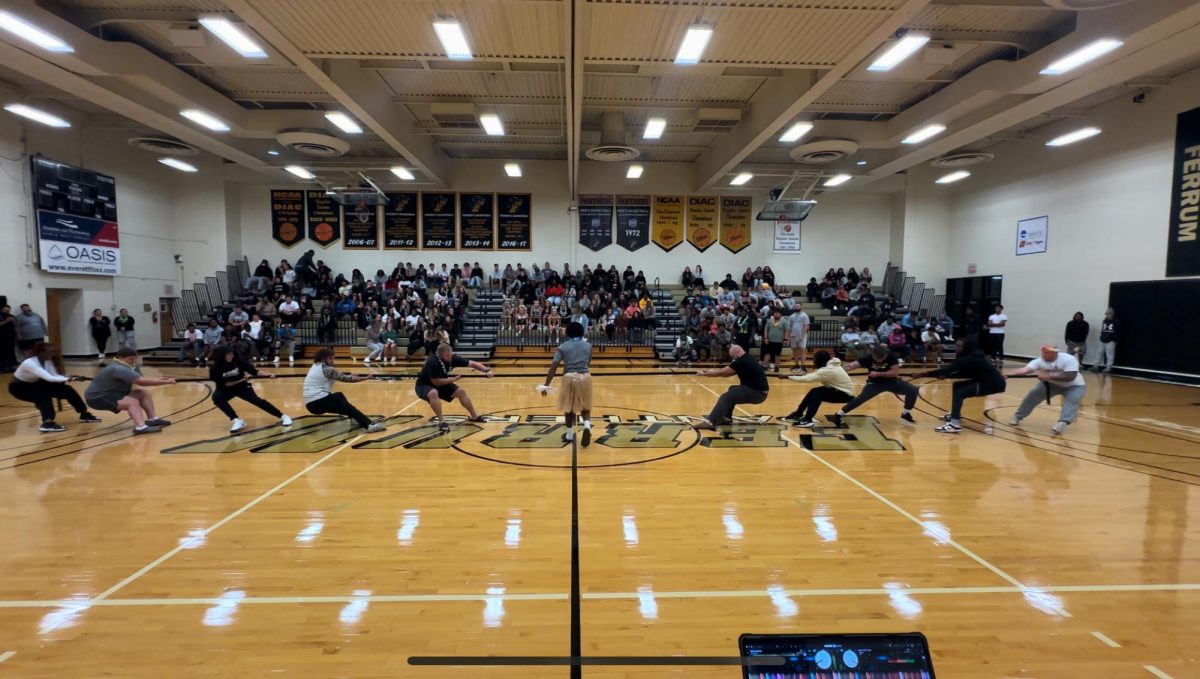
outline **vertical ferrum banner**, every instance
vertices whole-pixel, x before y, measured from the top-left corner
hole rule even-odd
[[[751,224],[752,201],[750,197],[721,197],[720,234],[719,239],[722,246],[735,254],[751,244],[752,239]]]
[[[378,206],[374,204],[368,204],[364,201],[359,201],[351,205],[345,205],[343,210],[345,234],[344,249],[378,249],[379,245],[378,230],[379,225],[378,214]]]
[[[598,251],[612,244],[612,235],[614,196],[609,193],[599,195],[580,195],[578,206],[579,230],[579,243],[593,251]]]
[[[649,241],[651,214],[651,201],[649,196],[633,195],[617,195],[615,201],[617,243],[626,250],[635,251],[647,245]]]
[[[456,225],[456,197],[454,193],[444,192],[422,193],[421,198],[422,249],[455,249],[456,245],[455,235]]]
[[[717,241],[719,212],[718,205],[718,198],[714,196],[688,196],[687,201],[687,222],[686,239],[693,247],[702,252],[706,250]]]
[[[416,249],[418,245],[418,212],[419,194],[412,192],[386,194],[388,203],[384,206],[383,245],[384,249]]]
[[[494,193],[459,193],[459,241],[462,249],[488,250],[494,249],[495,227]]]
[[[670,251],[683,242],[685,223],[685,208],[683,195],[654,195],[653,200],[653,211],[651,239],[658,246],[665,251]]]
[[[1200,107],[1177,115],[1176,143],[1169,223],[1170,227],[1167,251],[1166,276],[1171,277],[1200,275],[1200,245],[1197,228],[1200,217]]]
[[[306,202],[308,238],[323,247],[327,247],[341,238],[341,206],[323,191],[306,191]]]
[[[497,227],[498,250],[530,250],[532,245],[531,198],[531,194],[497,194],[498,212]]]
[[[293,246],[304,238],[304,209],[305,205],[304,192],[299,190],[271,190],[272,237],[278,242],[288,247]]]

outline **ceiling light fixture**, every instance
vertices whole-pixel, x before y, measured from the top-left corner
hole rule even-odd
[[[1051,147],[1058,147],[1074,143],[1097,135],[1101,133],[1101,129],[1096,127],[1085,127],[1080,129],[1057,137],[1045,143],[1045,145]]]
[[[632,165],[627,169],[626,178],[629,179],[638,179],[642,176],[644,169],[642,165]]]
[[[411,181],[415,179],[415,177],[411,171],[401,166],[393,166],[390,170],[395,176],[402,180]]]
[[[280,152],[277,150],[272,149],[267,151],[267,155],[272,156],[279,156]]]
[[[438,38],[448,58],[454,60],[469,60],[473,58],[470,46],[460,23],[453,19],[438,19],[433,25]]]
[[[288,172],[301,179],[310,180],[315,178],[315,175],[303,167],[296,165],[290,165],[283,168]]]
[[[751,173],[747,172],[743,172],[734,177],[730,182],[730,185],[737,186],[742,186],[751,180],[755,176]]]
[[[916,144],[929,139],[945,131],[946,127],[938,124],[931,124],[913,132],[901,142],[905,144]]]
[[[517,178],[522,176],[522,171],[520,165],[516,163],[508,163],[504,165],[505,174],[510,177]]]
[[[343,112],[326,112],[325,118],[337,127],[342,131],[349,134],[359,134],[363,132],[363,128],[353,119]]]
[[[505,132],[503,125],[498,115],[494,114],[483,114],[478,118],[486,134],[490,136],[503,136]]]
[[[947,184],[959,181],[972,175],[970,172],[963,170],[959,170],[943,176],[936,180],[935,183],[940,184]]]
[[[857,160],[856,165],[860,166],[864,166],[868,164],[866,160]]]
[[[690,65],[699,63],[701,57],[713,34],[713,27],[705,24],[694,24],[688,27],[684,38],[680,46],[674,61],[678,64]]]
[[[191,109],[181,111],[180,115],[210,130],[220,132],[225,132],[230,130],[229,125],[217,118],[203,111]]]
[[[1058,75],[1074,69],[1120,47],[1123,43],[1119,40],[1108,38],[1097,40],[1055,61],[1039,72],[1043,75]]]
[[[779,139],[780,142],[788,143],[793,142],[798,140],[813,129],[813,125],[811,122],[803,121],[793,124]]]
[[[265,59],[270,55],[252,38],[238,26],[225,17],[209,15],[198,18],[199,23],[231,48],[247,59]]]
[[[889,71],[912,55],[929,41],[931,37],[924,35],[906,35],[896,42],[873,62],[866,70],[870,72],[884,72]]]
[[[853,177],[848,174],[838,174],[826,180],[823,185],[827,187],[835,187],[845,183]]]
[[[73,48],[61,39],[17,16],[5,11],[0,11],[0,28],[47,51],[59,53],[68,53],[75,52]]]
[[[44,111],[22,104],[10,104],[3,107],[6,111],[48,126],[58,128],[68,128],[71,126],[69,122],[62,118]]]
[[[184,172],[193,173],[197,172],[198,170],[195,166],[180,160],[173,158],[161,158],[157,161],[162,164]]]
[[[665,130],[666,126],[666,120],[662,118],[650,118],[646,124],[643,135],[643,139],[659,139]]]

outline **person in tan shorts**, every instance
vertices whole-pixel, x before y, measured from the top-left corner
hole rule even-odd
[[[558,370],[559,365],[563,364],[563,377],[558,399],[558,407],[564,413],[567,430],[563,435],[563,441],[570,442],[573,438],[577,421],[582,425],[581,446],[588,447],[591,441],[591,430],[590,413],[592,405],[592,386],[590,372],[591,346],[584,337],[584,328],[580,323],[572,321],[566,325],[566,339],[557,349],[543,385],[538,386],[538,390],[544,397],[549,393],[551,384]]]

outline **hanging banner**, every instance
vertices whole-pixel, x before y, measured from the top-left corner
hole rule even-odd
[[[421,193],[421,199],[422,249],[455,249],[456,197],[454,193],[437,192],[439,193]]]
[[[719,238],[721,245],[735,254],[751,244],[752,236],[751,225],[752,199],[748,197],[721,197],[721,206]]]
[[[304,192],[299,190],[271,190],[272,238],[287,247],[291,247],[304,238],[304,211],[305,205]]]
[[[459,241],[462,249],[490,250],[494,249],[495,227],[494,193],[459,193]]]
[[[653,210],[651,240],[665,251],[670,251],[683,242],[685,217],[684,197],[677,195],[655,195],[653,199]]]
[[[1171,277],[1200,275],[1200,243],[1197,228],[1200,217],[1200,107],[1177,115],[1176,142],[1170,212],[1170,230],[1168,239],[1166,276]]]
[[[649,241],[651,214],[651,201],[649,196],[627,195],[616,195],[615,200],[615,205],[617,244],[629,251],[635,251],[647,245]]]
[[[774,225],[774,242],[773,251],[777,254],[797,254],[801,253],[800,228],[801,222],[778,219]]]
[[[687,222],[686,239],[693,247],[702,252],[706,250],[717,240],[718,230],[718,218],[719,212],[717,196],[688,196],[687,201]]]
[[[387,203],[384,207],[383,238],[383,249],[416,249],[418,245],[418,207],[419,194],[413,193],[387,193]]]
[[[378,249],[379,245],[378,232],[378,205],[368,204],[364,201],[359,201],[352,205],[345,205],[343,211],[345,230],[344,249]]]
[[[593,251],[598,251],[612,244],[612,233],[614,196],[610,194],[600,195],[580,195],[578,205],[579,233],[579,243]]]
[[[308,238],[323,247],[327,247],[341,238],[341,206],[331,197],[327,195],[325,191],[306,191],[306,213]]]
[[[532,229],[531,216],[531,194],[497,194],[498,212],[497,228],[499,245],[498,250],[530,250],[532,241],[531,234]]]

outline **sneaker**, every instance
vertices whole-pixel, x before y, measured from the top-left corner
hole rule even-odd
[[[693,425],[694,428],[700,430],[714,430],[715,428],[712,422],[711,422],[706,418],[702,418],[701,420]]]
[[[245,421],[239,418],[235,418],[231,424],[230,433],[235,433],[240,431],[245,428],[246,424]]]
[[[836,413],[826,416],[826,420],[830,423],[835,427],[839,428],[842,426],[843,416]]]
[[[950,422],[951,420],[951,415],[948,413],[944,414],[939,418],[944,422]]]
[[[286,427],[293,425],[293,420],[287,415],[285,414],[281,416],[280,422],[281,426]]]
[[[384,425],[376,422],[369,425],[366,429],[366,433],[376,433],[384,431],[388,428]]]
[[[573,434],[570,430],[562,434],[561,439],[564,443],[570,443],[573,439]]]
[[[1010,426],[1018,426],[1022,419],[1014,415],[1014,416],[1009,419],[1008,424]]]
[[[1062,421],[1058,421],[1052,426],[1051,431],[1056,435],[1062,435],[1066,428],[1068,423]]]
[[[799,412],[794,411],[786,415],[777,417],[777,419],[783,422],[795,422],[800,420],[801,416]]]
[[[814,422],[812,420],[804,419],[798,419],[794,421],[794,426],[798,428],[811,428],[814,426]]]
[[[451,428],[449,424],[445,422],[438,423],[438,431],[441,433],[448,433]]]
[[[368,365],[372,362],[370,358],[364,358],[363,361],[362,361],[364,365]]]
[[[98,353],[97,356],[97,358],[102,360],[105,356],[103,353]]]
[[[89,412],[85,412],[79,416],[79,423],[99,423],[103,421],[93,414]]]
[[[935,432],[949,434],[956,434],[962,432],[962,426],[948,422],[934,429]]]
[[[581,445],[584,447],[588,447],[590,444],[592,436],[590,427],[584,427],[581,436]]]
[[[912,424],[916,424],[916,421],[912,414],[908,412],[901,412],[900,419],[908,423]]]
[[[162,418],[154,418],[146,421],[146,425],[159,428],[168,426],[172,424],[170,421]]]
[[[54,433],[68,431],[65,427],[55,422],[44,422],[39,426],[39,431],[45,433]]]
[[[272,363],[275,365],[279,365],[280,361],[280,359],[277,355],[273,360]]]
[[[294,362],[294,357],[290,356],[289,355],[288,362],[289,364],[293,364]]]
[[[152,434],[161,432],[161,428],[156,426],[151,426],[148,424],[140,428],[135,428],[133,431],[133,435],[139,435]]]

